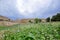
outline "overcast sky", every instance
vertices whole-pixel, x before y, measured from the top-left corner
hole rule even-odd
[[[60,0],[0,0],[0,15],[5,16],[12,19],[16,19],[21,18],[19,19],[24,18],[46,18],[56,14],[56,13],[60,12]]]

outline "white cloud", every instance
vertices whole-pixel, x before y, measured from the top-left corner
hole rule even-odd
[[[57,0],[53,0],[52,2],[52,6],[51,4],[50,9],[55,10],[58,6],[58,1]]]
[[[53,14],[53,12],[60,11],[60,8],[59,3],[60,5],[60,0],[1,0],[0,3],[0,15],[2,15],[6,16],[7,14],[7,16],[11,17],[12,15],[12,17],[16,16],[14,17],[21,16],[19,17],[24,16],[25,18],[29,17],[27,18],[38,17],[42,16],[42,17],[46,15],[48,16]],[[51,11],[51,14],[48,15],[48,13],[50,13]],[[46,14],[46,12],[47,12],[47,13]],[[44,15],[44,13],[45,13],[45,14]],[[10,15],[8,15],[8,14],[9,14]]]
[[[53,1],[51,0],[17,0],[17,2],[16,6],[18,10],[20,13],[21,14],[25,16],[33,15],[34,13],[36,14],[38,14],[34,12],[42,11],[43,10],[44,12],[44,9],[47,9],[51,3]],[[41,14],[41,13],[40,12],[40,14]]]

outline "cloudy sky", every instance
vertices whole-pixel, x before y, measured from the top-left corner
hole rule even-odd
[[[5,16],[12,19],[18,19],[21,18],[19,19],[24,18],[46,18],[56,14],[56,13],[60,12],[60,0],[0,0],[0,15]]]

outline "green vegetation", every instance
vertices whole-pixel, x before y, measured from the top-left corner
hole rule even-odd
[[[49,21],[50,23],[50,17],[49,17],[46,19],[48,23]]]
[[[34,23],[30,20],[29,21],[30,23]]]
[[[60,21],[60,13],[57,13],[57,15],[55,15],[52,17],[52,21]]]
[[[35,23],[37,23],[41,22],[41,20],[37,18],[35,18]]]
[[[16,25],[15,25],[11,27],[5,27],[8,29],[3,29],[5,28],[4,26],[2,30],[1,28],[3,27],[0,28],[1,29],[0,32],[0,40],[60,40],[60,22],[54,22],[52,23],[42,23],[32,24],[34,23],[28,24],[26,24],[22,25],[24,24]]]
[[[60,21],[60,13],[56,13],[58,14],[52,16],[51,21]],[[48,23],[50,21],[50,17],[49,17],[46,19]]]

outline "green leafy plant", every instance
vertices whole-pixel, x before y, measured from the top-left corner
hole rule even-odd
[[[8,31],[6,28],[7,31],[4,30],[4,34],[2,35],[5,35],[1,37],[3,37],[3,40],[60,40],[60,23],[56,23],[56,25],[52,23],[52,25],[49,23],[45,24],[47,23],[38,23],[36,24],[29,24],[21,25],[23,24],[19,25],[16,25],[16,27],[12,27],[11,29],[10,26]],[[2,40],[2,39],[1,38],[1,40]]]

